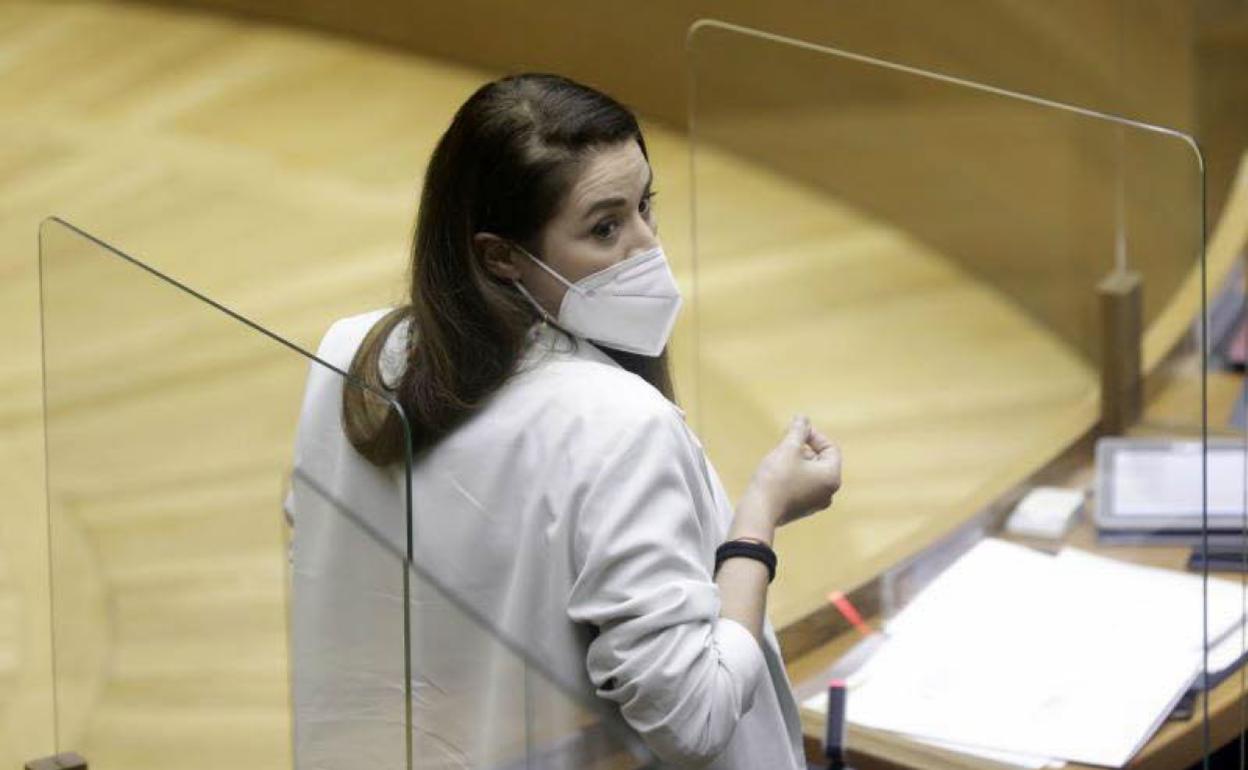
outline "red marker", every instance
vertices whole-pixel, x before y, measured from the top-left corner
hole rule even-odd
[[[861,616],[843,592],[836,591],[829,594],[827,598],[856,630],[864,636],[870,636],[874,632],[863,620]]]

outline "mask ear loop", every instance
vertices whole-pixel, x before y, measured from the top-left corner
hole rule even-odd
[[[531,294],[518,279],[513,279],[514,285],[538,311],[544,324],[549,324],[559,328],[557,321]],[[580,289],[569,282],[550,267],[537,258],[517,243],[512,242],[511,246],[523,254],[540,267],[566,286],[570,290],[578,290]]]
[[[560,326],[556,319],[547,312],[518,280],[513,280],[513,283],[519,291],[539,313],[542,326],[543,334],[547,328],[554,328],[566,335],[572,342],[574,347],[576,343],[576,338],[572,333]]]
[[[555,317],[550,314],[533,296],[517,278],[511,281],[519,291],[539,313],[543,327],[552,327],[566,335],[575,343],[576,335],[561,326]],[[510,244],[570,289],[584,294],[582,289],[569,282],[550,267],[539,260],[517,243]]]
[[[549,313],[528,291],[518,279],[513,279],[512,283],[515,287],[529,302],[538,312],[543,324],[554,324],[555,320]]]
[[[513,244],[513,246],[541,268],[570,290],[572,290],[582,294],[586,293],[584,289],[569,281],[548,265],[534,256],[518,244]]]

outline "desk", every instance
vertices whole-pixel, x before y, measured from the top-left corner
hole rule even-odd
[[[883,732],[850,725],[848,739],[851,762],[857,770],[942,767],[981,770],[1003,767],[996,763],[903,740]],[[1172,770],[1196,764],[1203,758],[1205,696],[1197,699],[1193,716],[1186,721],[1166,722],[1127,767],[1143,770]],[[1159,426],[1184,426],[1192,403],[1199,403],[1199,379],[1191,376],[1192,359],[1183,357],[1172,365],[1176,374],[1151,400],[1139,428],[1131,432],[1143,435],[1157,434]],[[1098,546],[1094,526],[1087,517],[1080,517],[1064,543],[1101,555],[1146,565],[1185,570],[1190,547],[1150,547]],[[1210,751],[1230,741],[1247,728],[1241,708],[1245,691],[1239,676],[1231,676],[1207,695]],[[818,648],[788,662],[788,671],[799,700],[822,690],[825,671],[860,638],[855,631],[846,631]],[[1211,371],[1208,376],[1209,422],[1211,437],[1223,428],[1245,381],[1241,375]],[[813,762],[822,759],[823,716],[802,710],[802,718],[808,756]],[[1086,487],[1094,475],[1093,457],[1085,451],[1081,462],[1074,463],[1051,482],[1073,487]],[[1091,770],[1092,766],[1069,762],[1071,770]],[[1000,535],[1015,542],[1030,543],[1027,539]],[[867,622],[878,627],[882,618],[872,617]]]

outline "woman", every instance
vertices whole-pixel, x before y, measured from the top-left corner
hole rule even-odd
[[[764,607],[775,559],[770,547],[777,526],[828,506],[840,483],[840,451],[803,418],[795,418],[778,446],[765,457],[735,509],[674,400],[665,347],[681,300],[658,238],[646,145],[633,114],[605,94],[558,76],[528,73],[481,86],[458,110],[427,168],[412,254],[410,297],[404,306],[340,320],[326,334],[317,355],[371,388],[392,393],[394,409],[314,365],[301,418],[295,472],[309,482],[294,497],[296,753],[301,767],[358,767],[364,752],[377,767],[397,748],[394,663],[378,663],[402,636],[411,657],[413,764],[432,767],[493,767],[526,752],[543,767],[587,767],[600,747],[586,737],[586,708],[615,731],[614,746],[632,742],[671,767],[804,768],[798,713]],[[373,540],[402,553],[409,535],[402,520],[409,437],[413,584],[407,588],[411,625],[396,625],[395,573]]]

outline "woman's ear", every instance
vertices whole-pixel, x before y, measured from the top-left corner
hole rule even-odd
[[[496,235],[486,232],[480,232],[473,235],[474,248],[489,273],[494,276],[508,282],[517,280],[522,276],[515,262],[515,251],[508,241]]]

